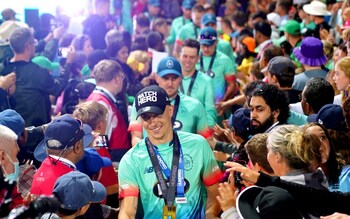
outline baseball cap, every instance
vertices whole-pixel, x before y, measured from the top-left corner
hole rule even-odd
[[[93,139],[93,135],[91,134],[92,130],[90,126],[86,124],[83,124],[80,120],[74,119],[70,114],[65,114],[65,115],[55,118],[48,126],[45,131],[44,140],[39,143],[34,152],[34,155],[37,160],[42,161],[46,158],[47,154],[46,149],[57,150],[63,150],[72,146],[77,142],[83,138],[83,146],[85,147],[89,146]],[[55,140],[59,142],[61,146],[53,147],[47,144],[49,140]]]
[[[272,30],[270,25],[267,23],[263,21],[261,21],[259,22],[254,25],[254,29],[257,31],[258,31],[264,35],[270,37],[271,35]]]
[[[60,207],[64,209],[71,210],[77,210],[87,204],[96,202],[100,202],[105,199],[107,194],[104,186],[100,183],[96,181],[91,181],[89,177],[85,174],[77,171],[72,171],[62,176],[57,179],[54,186],[53,193],[59,198],[60,202]]]
[[[229,126],[234,129],[238,136],[247,141],[252,133],[251,131],[250,120],[250,110],[245,108],[241,108],[237,110],[231,115],[231,116],[229,120]]]
[[[299,212],[297,206],[295,199],[288,193],[288,191],[280,188],[271,186],[263,188],[255,186],[248,187],[239,194],[236,201],[237,210],[240,218],[259,219],[277,219],[282,218],[295,219],[299,219],[303,218]]]
[[[296,35],[300,35],[301,33],[300,23],[294,20],[288,20],[285,25],[279,28],[280,31],[283,31],[289,33],[287,34]]]
[[[342,131],[346,130],[345,118],[344,117],[342,107],[338,105],[332,104],[326,104],[321,108],[317,114],[312,114],[308,116],[307,120],[309,123],[313,122],[317,122],[323,125],[328,129]]]
[[[277,75],[293,76],[294,78],[295,72],[295,66],[291,59],[283,56],[276,56],[270,60],[268,64],[265,68],[260,71],[263,72],[263,73],[268,71],[269,72],[272,74]]]
[[[3,125],[9,128],[14,132],[15,132],[18,137],[20,137],[22,134],[25,127],[25,122],[21,115],[19,114],[14,110],[10,109],[6,109],[0,113],[0,125]]]
[[[243,36],[245,37],[241,40],[242,44],[244,44],[248,50],[249,51],[253,53],[256,47],[256,42],[254,38],[249,36]]]
[[[199,38],[199,43],[204,45],[208,45],[210,46],[214,44],[217,40],[217,34],[216,30],[211,27],[205,27],[200,31]]]
[[[148,3],[148,4],[153,6],[158,7],[160,6],[160,1],[158,0],[149,0]]]
[[[182,7],[186,9],[192,9],[193,5],[194,7],[195,1],[196,0],[184,0],[182,3]]]
[[[137,113],[137,117],[144,113],[155,113],[159,115],[163,114],[164,111],[167,105],[170,105],[170,100],[165,90],[162,88],[156,85],[152,85],[142,89],[142,90],[137,93],[135,100],[135,104]]]
[[[182,76],[182,70],[181,65],[178,60],[173,57],[164,57],[159,63],[157,67],[157,73],[159,77],[163,77],[166,75],[170,74],[174,74],[178,76]]]
[[[28,28],[28,26],[27,24],[22,22],[9,20],[4,22],[0,25],[0,45],[9,45],[9,42],[11,34],[15,31],[21,28]]]
[[[58,70],[60,65],[58,64],[60,63],[55,62],[51,62],[47,57],[43,56],[37,56],[32,59],[32,62],[36,64],[42,68],[49,70]]]
[[[85,148],[84,151],[84,155],[82,159],[78,162],[76,166],[79,171],[84,173],[88,175],[88,176],[92,176],[100,171],[101,168],[104,167],[112,166],[112,162],[111,162],[110,158],[104,157],[99,154],[96,150],[95,148]]]
[[[206,26],[210,23],[212,23],[216,24],[217,20],[216,21],[216,16],[214,14],[210,13],[207,13],[203,15],[201,20],[201,24],[205,26]]]

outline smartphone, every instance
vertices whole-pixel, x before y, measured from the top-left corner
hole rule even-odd
[[[98,147],[106,147],[107,149],[108,145],[108,136],[106,135],[99,135],[95,141],[95,146]]]
[[[241,173],[240,172],[236,172],[235,170],[234,175],[234,181],[235,187],[239,189],[241,192],[241,189],[245,186],[240,182],[244,179],[241,177]],[[246,162],[241,160],[237,160],[233,162],[236,162],[244,166],[247,166]]]

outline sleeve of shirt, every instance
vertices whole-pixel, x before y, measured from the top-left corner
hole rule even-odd
[[[122,199],[129,196],[138,197],[139,191],[139,187],[138,187],[136,174],[134,171],[137,166],[132,162],[133,160],[130,154],[126,154],[122,159],[119,165],[118,169],[119,169],[118,173],[119,185],[119,199]]]
[[[206,86],[205,92],[206,90],[205,101],[205,105],[204,105],[207,117],[207,119],[209,127],[213,127],[216,124],[217,120],[217,112],[215,107],[214,98],[214,87],[213,80],[211,79],[209,80]]]
[[[287,120],[287,124],[298,125],[296,126],[301,126],[308,123],[307,118],[307,116],[303,114],[298,113],[291,110],[289,110],[289,116]]]
[[[182,27],[181,27],[179,31],[178,32],[178,33],[176,37],[176,44],[181,45],[182,45],[183,42],[186,38],[186,25]]]
[[[135,101],[132,107],[130,118],[130,123],[128,129],[129,132],[135,131],[139,131],[142,132],[142,127],[139,121],[139,120],[136,119],[137,114],[135,105]]]
[[[205,138],[207,138],[211,136],[211,133],[208,125],[207,116],[202,116],[207,114],[206,113],[206,112],[203,105],[198,100],[197,115],[197,133],[201,135]]]
[[[225,65],[225,69],[224,73],[225,77],[225,80],[227,80],[231,81],[235,79],[235,75],[237,71],[236,66],[236,65],[232,60],[227,57],[228,61],[224,63],[228,63],[229,64]]]
[[[202,170],[201,174],[203,182],[205,186],[210,186],[214,184],[219,182],[222,176],[222,173],[219,168],[216,161],[212,150],[210,146],[206,140],[202,138],[202,151],[203,163]]]
[[[170,45],[175,43],[176,36],[175,27],[174,22],[175,24],[175,19],[172,23],[169,35],[166,40],[167,45]]]

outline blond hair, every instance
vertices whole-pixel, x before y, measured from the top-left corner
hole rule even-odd
[[[150,62],[150,57],[148,53],[144,51],[138,50],[131,52],[128,58],[127,63],[134,72],[139,73],[144,69],[146,64],[149,62]]]
[[[96,101],[92,100],[77,105],[73,113],[73,116],[79,119],[84,123],[87,124],[94,130],[97,128],[98,123],[102,121],[104,119],[106,119],[107,109],[101,104]]]
[[[340,70],[344,72],[345,76],[349,78],[350,80],[350,57],[348,56],[341,58],[337,63],[336,65],[338,66]],[[348,96],[348,94],[350,91],[349,84],[348,87],[346,91],[341,91],[342,95],[342,102],[344,102]]]
[[[315,163],[320,164],[322,160],[320,150],[321,142],[317,136],[312,134],[307,134],[303,132],[301,128],[293,125],[282,125],[278,126],[270,132],[267,141],[268,145],[270,146],[273,152],[277,152],[282,155],[286,162],[288,166],[292,169],[302,169],[307,171],[311,170],[311,168]]]

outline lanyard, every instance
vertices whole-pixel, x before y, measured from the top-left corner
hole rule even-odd
[[[191,92],[196,78],[197,76],[197,71],[196,69],[194,73],[191,77],[191,79],[188,90],[187,91],[187,96],[191,96]],[[180,90],[183,94],[184,92],[184,90],[182,82],[180,85]]]
[[[198,36],[197,27],[193,22],[195,36],[195,39],[198,39]]]
[[[178,94],[175,99],[174,107],[174,111],[171,119],[172,123],[172,125],[173,127],[176,119],[176,118],[179,106],[180,100],[180,95]]]
[[[203,72],[212,78],[215,76],[211,70],[216,56],[216,50],[211,58],[208,68],[208,69],[206,72],[204,69],[203,59],[203,55],[201,53],[200,62],[200,67],[202,72]]]
[[[104,96],[116,106],[117,106],[116,100],[115,102],[110,95],[102,89],[96,88],[94,89],[97,90],[101,92]]]
[[[148,137],[146,139],[146,144],[149,155],[159,184],[162,191],[164,200],[169,210],[170,210],[174,203],[175,197],[175,187],[179,197],[184,197],[184,167],[183,156],[179,140],[176,132],[174,132],[173,143],[174,143],[173,148],[173,156],[171,170],[170,170],[154,145],[150,141]],[[169,181],[169,185],[168,187],[165,181],[162,173],[162,171]]]

